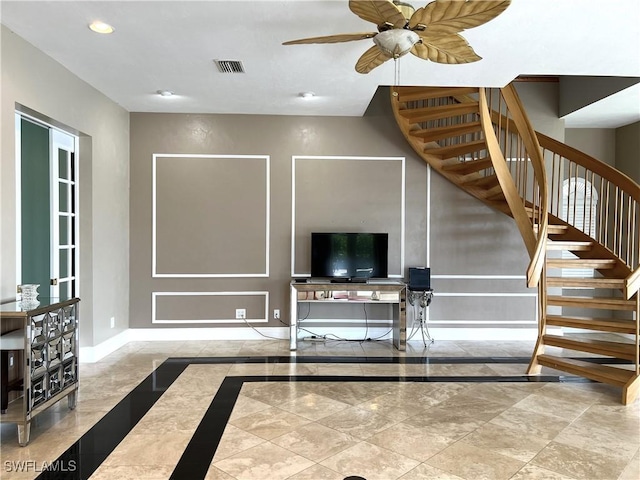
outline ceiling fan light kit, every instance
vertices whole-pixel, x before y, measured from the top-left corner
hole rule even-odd
[[[374,42],[383,53],[389,57],[396,59],[408,53],[416,43],[420,41],[420,36],[416,33],[410,30],[400,29],[391,29],[380,33],[373,38]]]
[[[496,17],[510,5],[511,0],[436,0],[416,10],[409,4],[399,1],[393,2],[389,0],[349,0],[349,7],[352,12],[361,18],[376,25],[378,32],[341,34],[287,41],[283,45],[322,43],[338,43],[373,38],[374,45],[365,52],[356,63],[356,72],[366,74],[389,59],[396,59],[410,52],[419,58],[445,64],[458,64],[474,62],[482,59],[458,32],[484,24]]]

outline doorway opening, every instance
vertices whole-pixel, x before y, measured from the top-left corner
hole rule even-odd
[[[77,163],[78,137],[23,113],[16,111],[16,195],[17,213],[16,244],[17,248],[16,263],[16,277],[19,284],[40,284],[39,293],[42,297],[66,299],[78,296],[78,167]]]

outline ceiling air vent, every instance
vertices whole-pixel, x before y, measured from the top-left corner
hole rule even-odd
[[[233,60],[214,60],[214,62],[221,73],[245,73],[244,67],[241,61]]]

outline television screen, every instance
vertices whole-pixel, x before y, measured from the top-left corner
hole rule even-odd
[[[340,278],[349,279],[388,278],[388,233],[311,233],[311,276],[317,278]]]

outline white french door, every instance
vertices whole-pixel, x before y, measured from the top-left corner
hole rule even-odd
[[[76,296],[77,287],[76,278],[76,192],[75,137],[60,131],[51,129],[51,154],[50,158],[51,200],[51,296],[58,298],[71,298]]]

